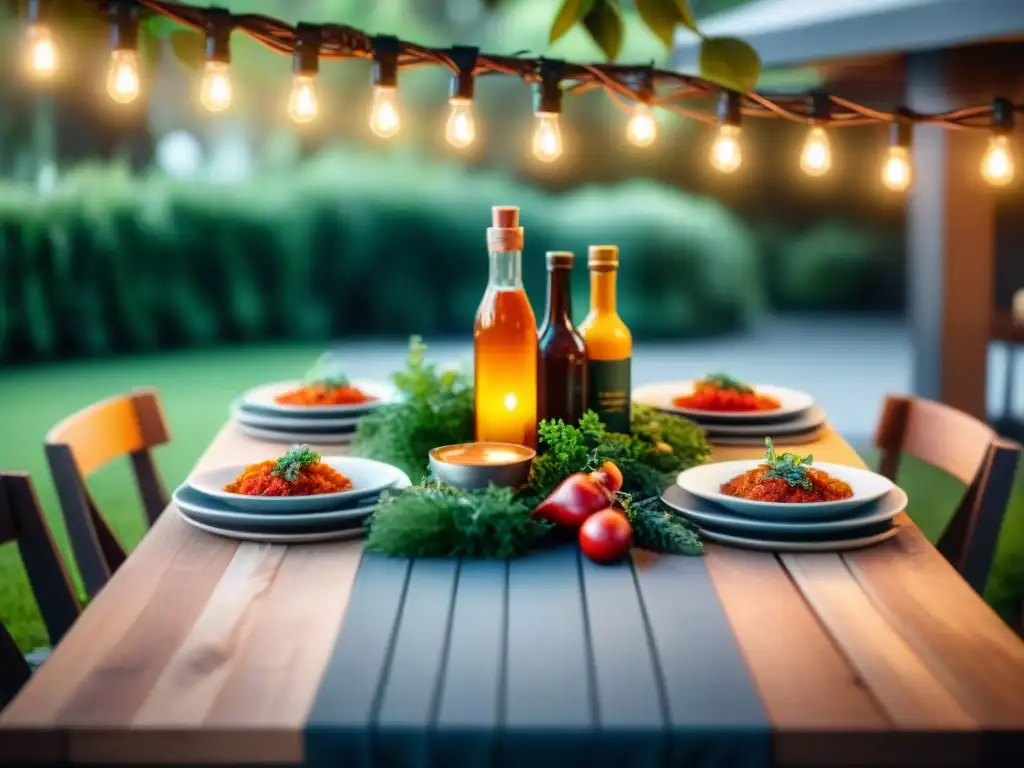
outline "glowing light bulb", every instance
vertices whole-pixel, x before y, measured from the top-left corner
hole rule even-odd
[[[229,74],[229,66],[226,62],[208,61],[205,65],[200,90],[200,100],[204,107],[213,112],[223,111],[230,106],[232,99],[232,86]]]
[[[627,138],[635,145],[639,147],[648,147],[654,142],[657,136],[657,125],[651,107],[647,104],[640,102],[637,103],[627,126]]]
[[[318,98],[315,86],[315,78],[311,75],[296,74],[293,79],[293,83],[288,103],[288,111],[291,118],[298,123],[307,123],[316,118],[318,113]]]
[[[446,137],[448,142],[456,148],[463,149],[469,146],[476,140],[476,124],[471,101],[462,99],[451,99],[449,115],[446,125]]]
[[[988,148],[983,158],[981,166],[981,173],[986,182],[995,186],[1005,186],[1013,180],[1015,171],[1013,154],[1010,146],[1008,137],[1004,134],[997,134],[990,138]]]
[[[504,399],[504,404],[506,409],[510,411],[516,410],[517,402],[517,396],[513,393],[508,393]]]
[[[561,156],[563,148],[558,115],[553,113],[536,113],[537,123],[533,138],[533,151],[536,157],[543,162],[553,162]]]
[[[889,148],[882,172],[882,181],[887,188],[894,191],[904,191],[910,186],[912,179],[912,170],[908,148],[898,145],[894,145]]]
[[[712,166],[725,173],[732,173],[740,167],[742,160],[740,141],[740,129],[737,125],[723,124],[719,129],[712,146],[711,157]]]
[[[374,89],[370,118],[370,127],[374,134],[382,138],[390,138],[398,133],[400,126],[400,116],[397,106],[397,91],[395,87],[376,85]]]
[[[39,79],[52,77],[57,70],[59,61],[56,47],[49,28],[42,24],[32,23],[25,32],[24,45],[24,63],[27,73],[32,77]]]
[[[140,92],[140,79],[138,63],[138,57],[136,51],[128,49],[117,49],[112,52],[107,77],[107,89],[111,98],[118,103],[125,104],[132,102],[137,98]]]
[[[825,130],[819,126],[813,126],[809,131],[802,150],[800,161],[800,167],[808,175],[817,177],[825,175],[831,167],[832,163],[831,145]]]

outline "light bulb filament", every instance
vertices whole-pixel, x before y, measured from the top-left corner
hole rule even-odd
[[[740,130],[738,126],[729,124],[724,124],[720,126],[712,147],[711,160],[714,167],[723,172],[730,173],[738,169],[742,162],[742,155],[740,141]]]
[[[446,137],[449,143],[456,148],[463,149],[469,146],[475,141],[476,135],[475,119],[471,102],[467,100],[452,99],[450,103],[450,111],[446,126]]]
[[[655,141],[657,134],[657,125],[651,107],[647,104],[640,101],[635,107],[627,127],[627,136],[634,145],[641,147],[648,147]]]
[[[316,118],[319,106],[314,77],[310,75],[297,74],[294,78],[288,104],[288,111],[291,118],[298,123],[307,123]]]
[[[558,115],[553,113],[537,113],[537,123],[533,138],[533,151],[536,157],[543,162],[553,162],[561,156],[563,149]]]
[[[397,106],[397,89],[393,87],[378,86],[374,88],[373,101],[370,118],[370,127],[374,134],[382,138],[390,138],[398,133],[400,126],[400,116]]]
[[[123,104],[130,103],[138,97],[140,90],[140,80],[137,52],[130,49],[117,49],[112,52],[108,73],[107,86],[108,93],[114,101]]]

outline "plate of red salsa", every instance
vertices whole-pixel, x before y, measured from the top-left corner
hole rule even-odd
[[[796,390],[775,386],[746,383],[724,374],[709,374],[701,379],[648,385],[634,389],[633,400],[639,403],[694,418],[736,421],[771,421],[794,417],[805,412],[814,406],[814,400],[809,394]]]

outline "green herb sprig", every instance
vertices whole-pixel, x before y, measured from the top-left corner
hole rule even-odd
[[[731,390],[741,394],[749,394],[754,392],[752,387],[726,374],[720,373],[712,373],[706,375],[703,380],[708,383],[719,389],[726,390]]]
[[[327,389],[334,389],[349,386],[349,379],[337,370],[336,366],[328,366],[334,355],[329,352],[324,352],[305,375],[304,383],[308,386],[317,386]]]
[[[658,552],[688,555],[701,555],[705,550],[698,532],[689,522],[678,516],[668,512],[660,498],[650,497],[636,502],[629,494],[619,494],[619,502],[627,516],[633,531],[633,541],[636,546]]]
[[[813,461],[813,456],[800,457],[792,453],[777,454],[770,438],[765,438],[766,451],[765,462],[769,467],[764,477],[785,480],[790,487],[801,487],[805,490],[813,490],[813,485],[807,471]]]
[[[304,467],[318,462],[321,456],[306,445],[293,445],[277,461],[271,475],[282,477],[288,482],[295,482],[298,478],[301,471]]]

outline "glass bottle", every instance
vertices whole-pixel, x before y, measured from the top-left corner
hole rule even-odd
[[[576,425],[583,414],[586,402],[587,358],[584,340],[572,322],[570,279],[575,256],[570,252],[547,252],[546,259],[548,274],[547,303],[544,322],[539,333],[538,370],[538,419],[561,419],[568,424]]]
[[[490,267],[488,284],[476,316],[474,330],[475,428],[476,440],[513,443],[536,448],[537,406],[537,360],[538,340],[535,316],[522,284],[522,254],[524,231],[519,225],[519,208],[496,205],[492,210],[492,226],[487,233]]]
[[[631,407],[631,363],[632,343],[630,331],[617,312],[616,301],[616,281],[619,258],[618,246],[602,245],[589,247],[588,260],[591,276],[591,297],[589,313],[579,328],[585,342],[588,359],[588,408],[596,412],[609,431],[626,433],[630,430]]]

